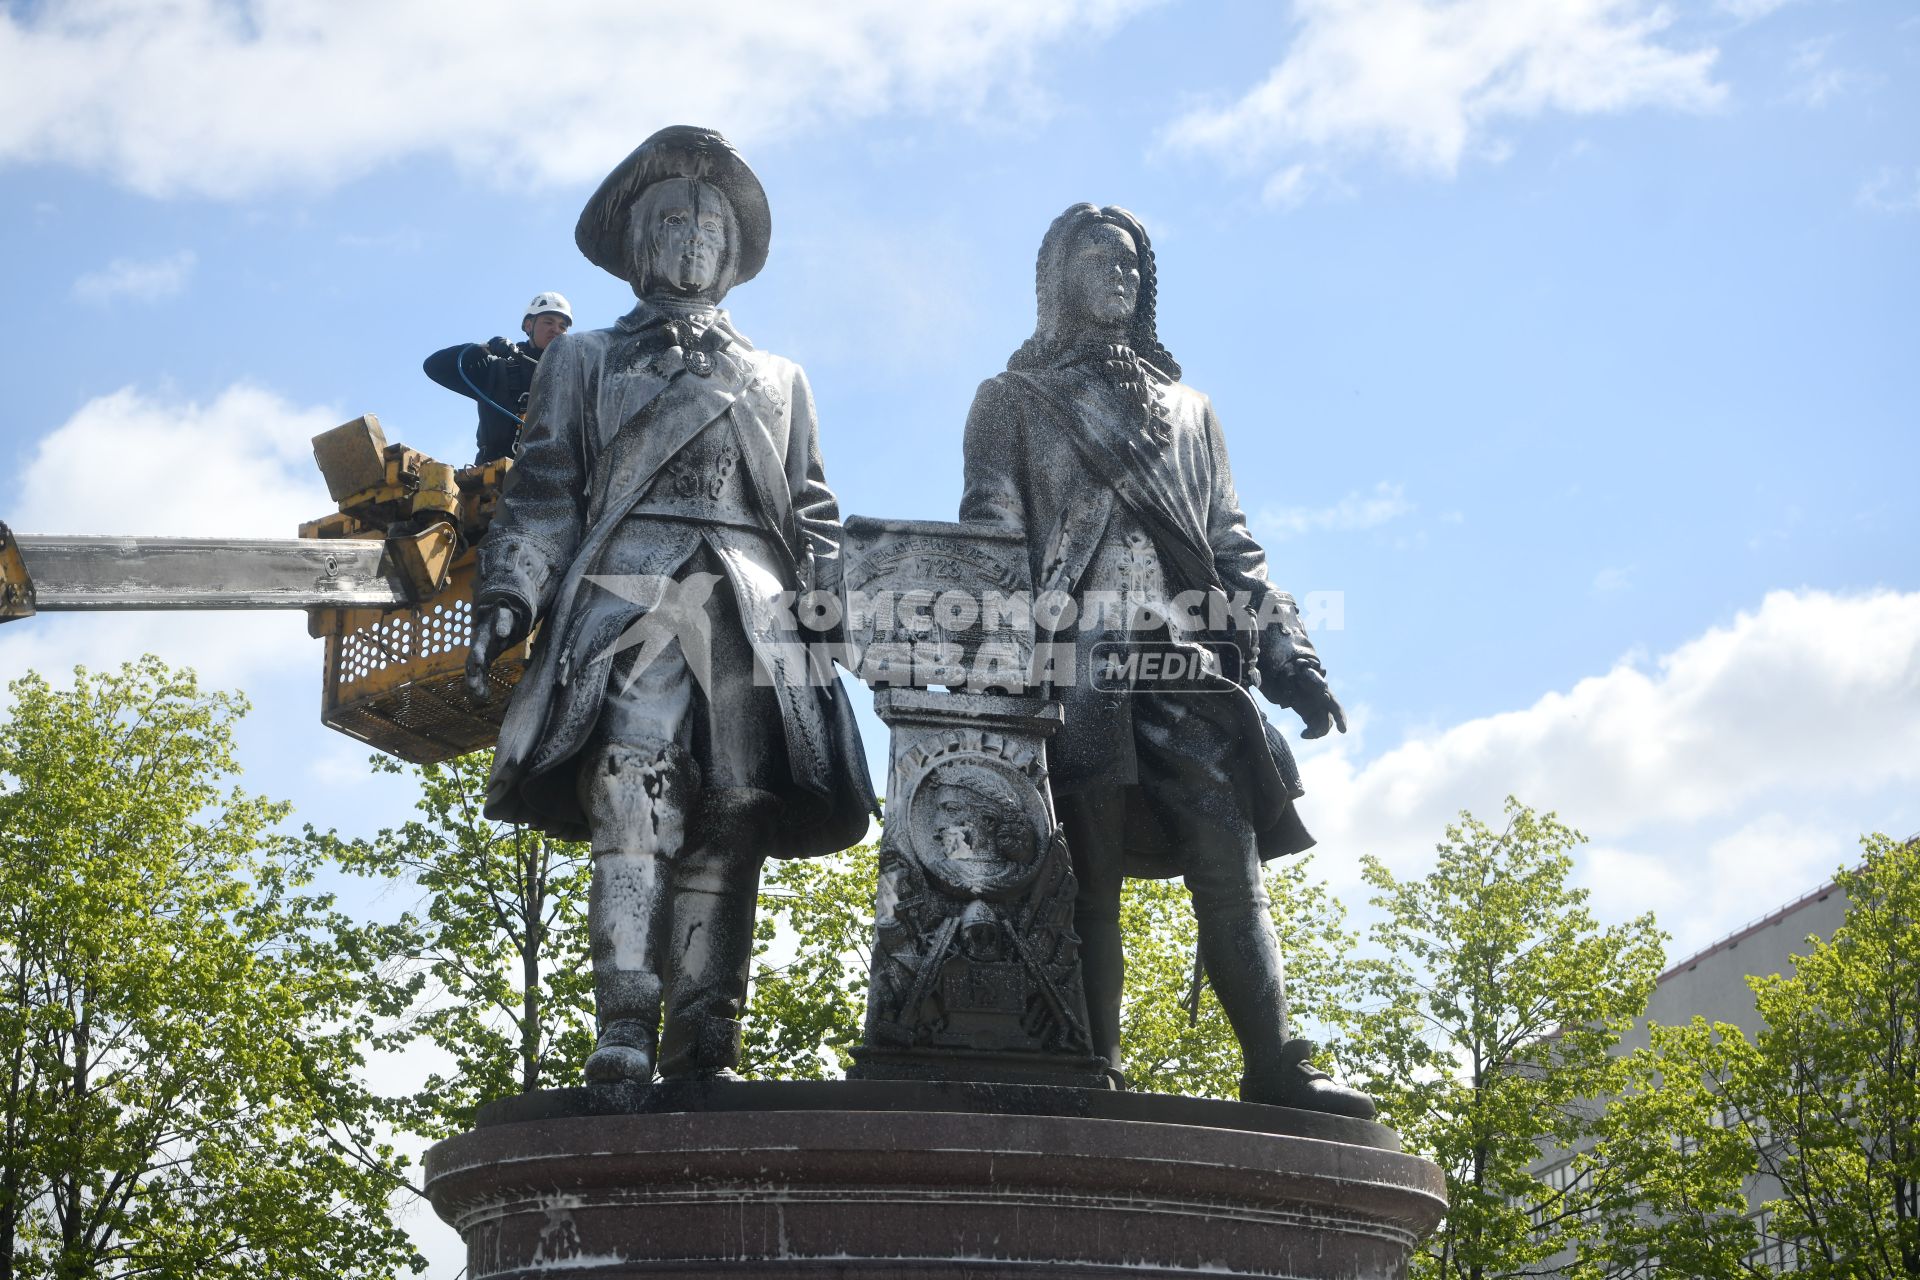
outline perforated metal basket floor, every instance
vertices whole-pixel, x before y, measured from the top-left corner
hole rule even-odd
[[[476,706],[465,691],[464,671],[471,640],[475,559],[470,551],[455,562],[446,588],[419,608],[341,611],[327,639],[323,723],[397,757],[417,763],[436,762],[493,746],[510,694],[525,670],[529,648],[524,643],[495,660],[488,673],[493,696]]]

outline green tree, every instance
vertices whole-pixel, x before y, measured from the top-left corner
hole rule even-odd
[[[1121,1026],[1130,1087],[1146,1091],[1231,1099],[1237,1096],[1242,1066],[1235,1036],[1210,988],[1195,971],[1197,924],[1182,880],[1128,880],[1123,893],[1121,919],[1127,962]],[[1324,883],[1309,879],[1310,856],[1270,863],[1264,874],[1286,974],[1293,1033],[1318,1039],[1325,1053],[1318,1061],[1340,1068],[1348,1035],[1364,994],[1354,956],[1359,940],[1346,928],[1345,911]]]
[[[862,1040],[869,977],[878,855],[877,841],[821,858],[770,861],[763,877],[755,930],[755,965],[744,1035],[743,1074],[755,1079],[823,1079],[839,1076],[852,1064],[851,1050]]]
[[[1643,1069],[1662,1093],[1686,1090],[1693,1127],[1716,1129],[1718,1142],[1739,1148],[1742,1171],[1762,1175],[1753,1185],[1775,1240],[1791,1242],[1796,1274],[1850,1280],[1879,1280],[1920,1275],[1920,842],[1865,836],[1863,863],[1835,876],[1849,903],[1844,922],[1825,941],[1815,936],[1790,973],[1749,978],[1763,1029],[1750,1039],[1732,1025],[1659,1028]],[[1684,1207],[1664,1206],[1668,1219],[1698,1232],[1706,1215],[1687,1215]],[[1725,1274],[1755,1274],[1744,1267]]]
[[[1731,1123],[1721,1086],[1733,1062],[1748,1046],[1736,1027],[1715,1027],[1698,1018],[1685,1025],[1648,1027],[1650,1044],[1623,1059],[1614,1097],[1607,1099],[1592,1128],[1593,1143],[1572,1160],[1573,1184],[1560,1225],[1564,1243],[1577,1254],[1572,1274],[1590,1280],[1658,1274],[1718,1280],[1762,1274],[1746,1261],[1759,1242],[1746,1191],[1757,1166],[1755,1147],[1737,1123]]]
[[[1775,1210],[1776,1234],[1800,1241],[1803,1274],[1866,1279],[1920,1275],[1920,843],[1873,835],[1865,838],[1863,864],[1836,874],[1850,905],[1843,925],[1796,962],[1794,974],[1755,978],[1752,983],[1764,1028],[1730,1091],[1775,1140],[1758,1144],[1763,1169],[1782,1184]]]
[[[375,963],[408,1004],[402,1017],[381,1029],[376,1043],[391,1051],[429,1043],[451,1060],[412,1095],[392,1101],[393,1121],[408,1131],[439,1139],[469,1129],[481,1104],[518,1093],[577,1083],[594,1035],[590,948],[585,922],[591,868],[586,844],[556,840],[523,826],[491,821],[482,813],[492,753],[483,751],[436,765],[404,765],[385,756],[371,757],[374,772],[411,777],[419,783],[418,817],[367,840],[308,830],[308,846],[356,875],[397,881],[419,895],[417,903],[392,924],[369,930]]]
[[[864,1032],[878,843],[823,858],[770,863],[763,882],[756,938],[756,966],[746,1027],[745,1074],[755,1078],[822,1080],[845,1071]],[[1130,1053],[1129,1078],[1135,1089],[1227,1098],[1236,1097],[1241,1060],[1231,1029],[1210,990],[1192,986],[1196,928],[1181,881],[1129,881],[1121,910],[1129,961],[1122,1033]],[[1324,885],[1306,878],[1310,859],[1293,859],[1266,873],[1299,1027],[1339,1048],[1339,1039],[1361,992],[1349,955],[1357,941],[1345,928],[1343,910]]]
[[[236,771],[232,728],[246,708],[241,697],[201,691],[193,675],[149,657],[107,675],[78,670],[67,692],[32,674],[11,684],[12,711],[0,725],[0,1121],[0,1277],[384,1277],[423,1266],[387,1212],[401,1162],[379,1140],[371,1100],[356,1084],[370,1012],[351,925],[307,889],[317,862],[297,841],[274,833],[288,808],[226,785]]]
[[[431,1043],[452,1059],[416,1093],[394,1101],[395,1123],[425,1136],[442,1137],[470,1128],[481,1104],[513,1094],[577,1084],[594,1035],[591,956],[585,921],[591,872],[588,846],[487,819],[482,811],[491,756],[481,752],[438,765],[405,766],[379,755],[369,762],[376,772],[410,777],[419,784],[418,818],[367,840],[343,840],[333,832],[308,834],[315,851],[358,875],[401,882],[420,895],[420,901],[393,924],[375,929],[374,961],[408,1000],[406,1015],[381,1033],[379,1044],[392,1050]],[[819,1079],[843,1072],[862,1033],[877,845],[864,845],[825,858],[771,861],[764,874],[756,932],[754,975],[742,1071],[752,1078]]]
[[[1449,1279],[1527,1275],[1563,1247],[1574,1228],[1610,1198],[1625,1200],[1633,1189],[1617,1178],[1568,1190],[1551,1186],[1526,1172],[1545,1148],[1573,1149],[1593,1138],[1602,1100],[1618,1092],[1622,1067],[1612,1053],[1622,1032],[1642,1013],[1661,967],[1663,939],[1649,915],[1603,930],[1586,907],[1586,892],[1568,885],[1578,832],[1509,798],[1505,826],[1498,831],[1467,814],[1447,830],[1434,869],[1422,878],[1401,880],[1376,858],[1365,858],[1365,876],[1385,917],[1371,932],[1382,956],[1367,963],[1374,1001],[1356,1033],[1355,1063],[1368,1063],[1369,1087],[1411,1150],[1435,1160],[1446,1174],[1450,1206],[1446,1221],[1415,1257],[1417,1275]]]

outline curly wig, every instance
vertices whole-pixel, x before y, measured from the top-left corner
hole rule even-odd
[[[1157,275],[1154,253],[1145,228],[1134,214],[1117,206],[1099,207],[1087,202],[1072,205],[1051,223],[1042,241],[1036,265],[1037,329],[1008,360],[1008,370],[1034,369],[1049,364],[1073,345],[1077,335],[1070,329],[1071,319],[1066,315],[1065,284],[1068,259],[1078,236],[1097,226],[1110,225],[1129,233],[1137,246],[1142,285],[1129,332],[1129,344],[1139,357],[1176,382],[1180,379],[1181,368],[1157,337]]]

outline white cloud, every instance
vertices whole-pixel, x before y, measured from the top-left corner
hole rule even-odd
[[[161,258],[148,260],[115,259],[104,269],[83,274],[74,281],[73,296],[84,302],[103,305],[120,298],[149,303],[175,296],[184,290],[197,262],[196,254],[190,250],[182,250]]]
[[[1656,107],[1702,111],[1719,103],[1726,92],[1710,75],[1717,50],[1672,48],[1658,39],[1671,20],[1667,9],[1635,0],[1296,0],[1296,33],[1283,58],[1262,83],[1229,106],[1196,110],[1177,120],[1163,135],[1169,145],[1236,157],[1251,164],[1281,156],[1282,195],[1289,161],[1300,153],[1381,152],[1410,169],[1451,175],[1468,149],[1498,159],[1504,147],[1485,133],[1499,119],[1532,117],[1549,111],[1588,114]]]
[[[1920,168],[1905,175],[1892,166],[1885,166],[1872,178],[1863,183],[1856,195],[1856,202],[1859,207],[1876,213],[1897,214],[1920,213]]]
[[[1607,594],[1627,589],[1631,584],[1632,566],[1624,567],[1604,567],[1596,573],[1591,586],[1592,591],[1597,594]]]
[[[1672,938],[1667,957],[1669,966],[1829,881],[1837,867],[1855,860],[1860,827],[1839,821],[1810,821],[1797,814],[1766,812],[1734,826],[1717,835],[1710,829],[1683,843],[1671,842],[1661,849],[1634,851],[1604,844],[1586,847],[1576,856],[1581,866],[1580,879],[1590,891],[1590,903],[1603,919],[1619,920],[1653,909],[1658,923]]]
[[[1285,209],[1295,208],[1304,203],[1311,189],[1312,172],[1305,163],[1295,163],[1275,173],[1263,187],[1262,198],[1269,205]]]
[[[312,456],[311,437],[340,423],[345,415],[330,407],[298,407],[269,391],[243,384],[230,387],[209,403],[147,395],[130,387],[89,401],[68,420],[39,441],[20,476],[11,523],[22,532],[162,534],[185,536],[295,536],[298,524],[333,508]]]
[[[1317,532],[1350,532],[1374,528],[1412,512],[1416,506],[1404,497],[1404,485],[1381,481],[1369,492],[1353,491],[1333,505],[1319,508],[1267,508],[1258,513],[1253,522],[1258,532],[1270,539],[1277,540]]]
[[[1852,70],[1835,64],[1830,57],[1836,37],[1828,35],[1799,42],[1789,62],[1789,69],[1795,79],[1785,95],[1787,101],[1813,109],[1821,108],[1840,95],[1873,87],[1878,82],[1876,76]]]
[[[10,526],[21,533],[105,533],[195,536],[294,536],[299,523],[333,509],[312,458],[310,438],[347,416],[326,407],[298,407],[263,389],[242,385],[229,388],[209,403],[147,395],[130,388],[92,400],[35,445],[3,512]],[[53,678],[78,664],[109,669],[146,651],[195,668],[215,687],[241,687],[269,672],[320,666],[320,642],[307,638],[304,614],[278,613],[138,613],[46,614],[0,627],[0,682],[34,668]]]
[[[380,777],[371,771],[367,761],[374,749],[343,737],[337,741],[328,744],[327,749],[314,755],[307,765],[307,772],[310,777],[330,790],[341,791],[353,788],[363,788]]]
[[[1676,952],[1705,940],[1811,887],[1851,854],[1852,840],[1920,779],[1920,592],[1853,595],[1781,591],[1768,594],[1757,609],[1698,636],[1651,663],[1630,660],[1523,708],[1420,734],[1362,764],[1356,744],[1337,739],[1303,755],[1304,817],[1332,855],[1320,863],[1355,904],[1358,855],[1375,853],[1403,874],[1421,870],[1445,826],[1464,808],[1491,821],[1507,794],[1560,815],[1596,841],[1579,857],[1598,901],[1617,917],[1653,907],[1676,936]]]
[[[56,162],[93,170],[148,194],[242,195],[271,186],[331,186],[406,157],[440,154],[506,185],[593,182],[653,128],[687,119],[714,126],[744,145],[837,119],[861,118],[896,109],[972,112],[1009,94],[1033,97],[1029,74],[1036,50],[1102,33],[1150,0],[1084,0],[1038,6],[1018,0],[951,0],[934,4],[847,0],[830,11],[779,0],[743,0],[722,8],[582,0],[532,9],[517,0],[477,0],[456,7],[420,0],[52,0],[0,16],[0,162]]]
[[[1286,211],[1298,208],[1312,200],[1335,200],[1352,198],[1356,193],[1354,187],[1340,176],[1331,166],[1320,163],[1298,162],[1287,166],[1271,176],[1262,188],[1262,201],[1270,207]]]
[[[1859,832],[1771,812],[1747,822],[1708,846],[1704,862],[1716,899],[1732,914],[1748,920],[1763,912],[1752,909],[1750,895],[1738,892],[1760,886],[1767,888],[1767,897],[1783,902],[1825,883],[1839,864],[1853,861]]]

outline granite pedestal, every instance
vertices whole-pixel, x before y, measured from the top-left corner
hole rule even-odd
[[[426,1156],[427,1191],[436,1209],[467,1241],[469,1280],[748,1276],[873,1277],[1295,1277],[1314,1280],[1387,1280],[1405,1275],[1410,1251],[1445,1213],[1443,1176],[1434,1165],[1402,1153],[1392,1131],[1367,1121],[1249,1104],[1061,1087],[898,1081],[665,1084],[646,1090],[548,1090],[487,1108],[475,1130],[436,1145]]]

